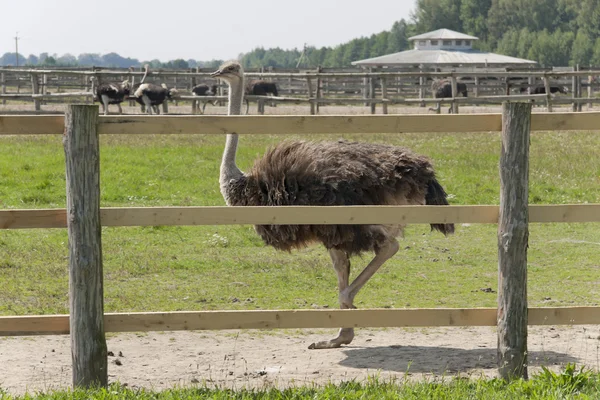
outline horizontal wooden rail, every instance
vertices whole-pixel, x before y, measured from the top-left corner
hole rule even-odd
[[[355,327],[427,327],[496,326],[497,312],[496,308],[452,309],[371,309],[349,310],[265,310],[170,312],[126,313],[107,313],[104,317],[105,332],[135,332],[158,331],[198,330],[255,329],[289,329]],[[0,336],[52,335],[69,333],[69,315],[49,315],[45,316],[0,316]],[[528,325],[577,325],[600,324],[600,307],[558,307],[554,308],[529,308]]]
[[[100,116],[98,129],[100,134],[222,134],[232,132],[243,134],[344,134],[447,132],[488,132],[501,130],[501,114],[424,115],[420,115],[377,115],[327,116],[141,116]],[[13,135],[30,134],[34,135],[55,134],[64,134],[64,117],[60,115],[0,115],[0,135]],[[532,131],[574,130],[600,130],[600,112],[584,112],[580,113],[532,113]]]
[[[129,226],[182,226],[205,225],[268,224],[274,225],[289,224],[413,224],[444,223],[487,223],[494,224],[498,222],[499,208],[494,205],[473,205],[469,206],[336,206],[328,207],[306,206],[260,207],[149,207],[101,208],[101,225],[110,227]],[[600,204],[575,204],[571,205],[529,205],[530,222],[535,223],[568,222],[573,223],[600,222]],[[40,209],[14,210],[0,210],[0,229],[62,228],[66,227],[66,209]]]

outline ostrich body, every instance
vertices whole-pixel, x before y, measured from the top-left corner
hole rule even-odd
[[[255,80],[249,82],[245,87],[245,94],[248,95],[267,96],[269,93],[276,97],[278,96],[278,92],[276,83],[262,80]],[[246,105],[246,114],[248,114],[249,107],[249,103],[247,99],[245,99]]]
[[[546,94],[546,91],[545,86],[541,85],[543,86],[530,87],[532,88],[522,87],[520,90],[521,93],[524,93],[529,92],[529,94]],[[568,93],[568,88],[565,86],[550,86],[550,93],[553,94],[559,93],[566,94]]]
[[[104,115],[108,115],[108,104],[116,104],[119,110],[119,114],[122,114],[122,109],[121,104],[130,93],[131,89],[131,84],[128,80],[121,82],[111,82],[99,84],[96,90],[96,98],[102,105]]]
[[[210,86],[205,84],[199,84],[192,87],[191,91],[193,96],[215,96],[217,93],[217,85]],[[207,101],[203,101],[202,112],[203,114],[206,106]],[[211,104],[215,105],[214,101],[211,101]],[[199,102],[197,107],[200,108]]]
[[[437,79],[432,82],[431,88],[435,98],[452,98],[452,83],[450,79]],[[461,82],[457,82],[457,94],[459,93],[463,95],[463,97],[468,97],[468,94],[466,84]],[[442,104],[438,103],[437,108],[430,108],[429,110],[438,112]],[[452,107],[449,107],[448,113],[452,113]]]
[[[145,106],[146,112],[151,115],[153,109],[157,114],[160,114],[158,106],[168,99],[172,99],[177,93],[176,89],[168,89],[166,84],[158,85],[151,83],[143,83],[135,90],[134,95],[135,99],[140,105]]]
[[[328,206],[351,205],[413,205],[426,204],[441,205],[448,204],[444,190],[437,181],[430,161],[426,157],[417,155],[406,148],[371,143],[287,141],[270,148],[246,174],[240,171],[235,162],[238,140],[238,134],[228,133],[220,171],[220,191],[229,206],[276,206],[295,205]],[[281,250],[289,250],[320,242],[328,249],[338,279],[339,303],[342,309],[354,308],[353,301],[357,293],[386,260],[392,257],[400,248],[396,237],[402,233],[404,226],[396,225],[259,225],[254,227],[265,243]],[[229,115],[240,115],[244,94],[243,69],[237,61],[231,61],[222,65],[212,76],[225,80],[229,86]],[[354,336],[354,329],[343,327],[335,339],[310,344],[311,349],[335,348],[351,342]],[[350,283],[350,256],[373,250],[375,256],[361,273]],[[454,231],[454,224],[432,224],[432,228],[448,235]]]

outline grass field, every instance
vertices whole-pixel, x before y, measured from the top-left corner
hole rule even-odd
[[[337,307],[336,279],[324,248],[313,247],[289,254],[264,247],[251,226],[189,227],[103,228],[106,310],[112,312],[141,311]],[[409,226],[399,253],[374,277],[356,299],[357,307],[475,307],[494,306],[496,301],[497,260],[496,225],[459,226],[455,235],[449,238],[430,232],[428,225]],[[219,136],[137,136],[101,137],[101,185],[103,206],[223,205],[218,186],[218,169],[224,138]],[[599,224],[532,224],[529,247],[529,298],[530,306],[597,305],[600,291]],[[68,313],[67,230],[0,230],[0,278],[5,285],[0,294],[0,315]],[[499,191],[498,162],[500,146],[498,133],[474,134],[419,134],[355,136],[346,138],[404,145],[431,157],[453,204],[497,204]],[[550,133],[532,134],[530,203],[549,204],[600,202],[600,135],[589,133]],[[0,137],[0,208],[32,208],[65,207],[64,155],[60,136]],[[270,145],[287,136],[242,136],[238,162],[243,170]],[[366,255],[353,261],[355,274],[370,256]],[[338,139],[334,137],[316,136],[309,139]]]
[[[473,380],[447,377],[426,382],[413,382],[400,380],[384,381],[374,378],[366,383],[350,381],[336,385],[330,384],[323,387],[294,387],[283,390],[273,389],[244,389],[240,390],[199,388],[184,388],[155,392],[142,389],[132,389],[115,384],[106,389],[98,389],[52,392],[44,394],[19,396],[3,395],[0,388],[0,398],[4,400],[31,399],[46,400],[83,399],[119,400],[124,399],[151,400],[231,399],[244,400],[345,399],[412,399],[416,400],[443,399],[480,399],[493,400],[516,399],[556,400],[569,399],[588,400],[597,399],[600,391],[600,375],[573,365],[567,365],[565,369],[558,373],[545,369],[528,381],[519,380],[508,383],[498,379],[484,380]]]

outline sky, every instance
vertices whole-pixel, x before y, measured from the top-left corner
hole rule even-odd
[[[417,0],[378,0],[372,3],[364,0],[304,0],[300,1],[206,0],[144,0],[140,1],[124,0],[0,0],[3,17],[0,26],[0,54],[15,51],[15,37],[18,31],[19,53],[26,56],[45,52],[58,54],[105,53],[113,52],[144,61],[155,59],[166,61],[178,58],[199,60],[232,59],[257,47],[303,48],[304,43],[314,47],[334,46],[358,37],[389,30],[394,22],[403,18],[408,20]]]

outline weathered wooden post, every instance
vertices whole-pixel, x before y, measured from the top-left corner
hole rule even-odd
[[[371,75],[369,78],[369,99],[374,100],[375,98],[375,79],[376,78]],[[370,110],[371,114],[376,114],[376,104],[373,100],[370,103]],[[369,73],[373,74],[373,68],[369,68]]]
[[[591,99],[593,94],[593,89],[594,77],[591,75],[588,76],[587,96],[588,99]],[[593,106],[591,102],[589,102],[587,106],[589,111],[590,110],[591,110]]]
[[[65,130],[63,140],[66,164],[67,213],[70,281],[69,285],[70,299],[70,329],[74,387],[107,386],[107,348],[104,330],[103,283],[102,255],[101,242],[99,167],[99,139],[97,129],[99,109],[98,105],[68,105],[65,114]]]
[[[552,112],[551,96],[549,80],[547,76],[544,76],[543,79],[546,95],[547,108],[548,112]]]
[[[322,87],[322,81],[320,75],[322,68],[318,66],[316,71],[317,75],[316,88],[316,114],[319,114],[320,103],[319,102],[322,92],[321,85]]]
[[[459,106],[457,102],[456,101],[457,95],[458,97],[457,84],[457,80],[455,76],[451,74],[450,80],[451,78],[451,82],[452,98],[453,98],[451,106],[453,115],[454,114],[458,114],[459,110]]]
[[[388,114],[388,110],[387,95],[388,94],[387,87],[387,81],[385,77],[381,77],[382,98],[383,103],[382,104],[382,113],[384,114]]]
[[[572,94],[571,96],[573,99],[573,112],[575,112],[579,109],[579,105],[575,99],[580,96],[578,96],[578,84],[579,76],[572,75],[571,80],[571,90]],[[574,69],[575,71],[579,71],[579,65],[576,65]]]
[[[32,90],[32,94],[34,95],[33,99],[34,105],[34,110],[36,111],[40,111],[41,109],[40,99],[34,96],[39,94],[39,84],[38,75],[32,72],[31,76]]]
[[[197,103],[197,100],[193,99],[191,103],[192,107],[192,114],[196,114],[198,111],[199,107],[199,103]],[[196,84],[196,77],[192,75],[191,80],[190,86],[190,91]],[[213,94],[216,95],[216,94],[217,93]]]
[[[310,115],[315,115],[316,109],[315,111],[314,93],[312,85],[312,81],[310,77],[306,77],[307,83],[308,95],[310,106]]]
[[[0,74],[1,94],[6,94],[6,75],[4,72],[0,73]],[[2,100],[2,104],[5,105],[6,103],[6,99],[3,98]]]
[[[498,254],[499,258],[497,323],[498,339],[498,364],[500,376],[504,379],[523,378],[527,379],[527,365],[528,361],[527,348],[527,330],[528,318],[527,293],[528,207],[529,144],[530,140],[531,103],[503,103],[502,128],[502,146],[500,160],[500,210],[498,230]]]

